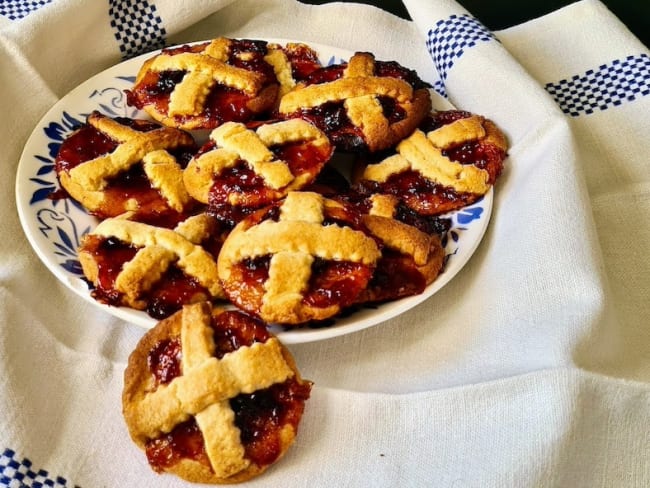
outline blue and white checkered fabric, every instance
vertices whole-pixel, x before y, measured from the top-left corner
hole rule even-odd
[[[29,459],[19,459],[14,451],[10,449],[5,449],[0,456],[0,486],[10,488],[71,488],[74,486],[65,479],[59,476],[52,477],[48,472],[42,469],[36,470]]]
[[[429,30],[426,45],[429,53],[441,79],[434,84],[434,88],[437,92],[446,97],[445,81],[449,71],[454,64],[455,60],[462,56],[466,48],[470,48],[480,42],[496,40],[495,36],[482,24],[472,16],[466,14],[462,15],[452,15],[448,18],[438,21],[435,27]]]
[[[135,1],[131,0],[109,0],[109,13],[114,34],[119,46],[123,60],[146,52],[163,47],[165,44],[166,30],[154,4],[146,0]]]
[[[583,74],[551,83],[546,84],[545,88],[554,98],[564,113],[574,117],[584,114],[590,114],[608,109],[650,94],[650,58],[646,53],[616,60],[587,71]]]
[[[52,2],[52,0],[0,0],[0,16],[4,16],[11,20],[17,20],[23,18],[42,7]]]

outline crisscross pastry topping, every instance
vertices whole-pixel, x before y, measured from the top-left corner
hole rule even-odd
[[[435,127],[428,131],[419,129],[397,145],[396,153],[377,163],[367,165],[360,178],[360,186],[368,190],[393,194],[399,197],[410,207],[423,214],[436,214],[459,208],[473,202],[488,191],[502,170],[507,147],[505,138],[492,122],[479,116],[457,111],[438,113],[428,125]]]
[[[273,66],[265,60],[268,50],[266,41],[229,39],[221,37],[205,43],[166,49],[144,63],[137,76],[135,85],[128,93],[128,103],[144,110],[157,120],[167,125],[189,129],[200,129],[213,128],[226,121],[245,121],[273,107],[276,101],[279,87]]]
[[[292,443],[311,387],[310,382],[302,380],[287,349],[266,330],[265,324],[237,311],[213,310],[207,302],[186,305],[182,310],[159,324],[145,335],[131,355],[125,374],[123,397],[124,415],[132,440],[145,451],[151,467],[157,471],[167,471],[194,482],[223,483],[244,481],[260,473],[282,456]]]
[[[88,116],[87,123],[64,141],[57,156],[56,164],[59,180],[68,193],[100,218],[113,217],[128,211],[138,212],[142,215],[157,213],[173,212],[182,213],[194,205],[182,182],[182,166],[176,155],[191,155],[195,150],[195,143],[191,135],[178,129],[163,127],[148,121],[122,118],[112,119],[94,111]]]
[[[312,192],[290,192],[284,200],[269,208],[258,211],[238,224],[226,239],[218,259],[218,269],[226,294],[237,306],[256,315],[268,322],[296,324],[329,318],[351,304],[368,282],[380,253],[375,241],[368,236],[359,217],[347,207]]]
[[[420,80],[415,73],[393,62],[379,62],[369,53],[356,53],[347,63],[326,67],[317,71],[281,98],[279,110],[282,115],[301,117],[309,120],[323,130],[339,148],[350,150],[363,150],[376,151],[390,147],[413,131],[430,110],[431,102],[425,83]]]
[[[210,135],[211,140],[190,162],[184,173],[184,180],[190,194],[198,201],[216,206],[224,204],[247,207],[260,207],[284,197],[289,191],[299,189],[313,181],[332,154],[332,148],[326,136],[314,126],[300,119],[294,119],[273,123],[260,125],[256,130],[248,129],[241,123],[229,122],[213,130]]]
[[[93,297],[113,305],[124,305],[140,310],[145,310],[154,317],[161,318],[169,315],[179,309],[183,304],[204,300],[224,298],[223,290],[219,282],[215,257],[200,245],[218,237],[218,223],[205,213],[187,218],[173,229],[169,229],[129,220],[124,217],[105,219],[90,233],[84,236],[79,252],[79,259],[85,275],[95,286]]]

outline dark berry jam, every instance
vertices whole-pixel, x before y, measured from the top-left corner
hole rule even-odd
[[[426,282],[424,276],[414,268],[410,262],[410,259],[393,250],[385,249],[374,273],[369,283],[368,287],[372,294],[374,301],[379,302],[419,294],[423,292],[426,286]]]
[[[55,160],[55,168],[57,173],[68,172],[75,167],[85,162],[110,153],[114,151],[118,144],[110,138],[90,125],[85,124],[69,136],[61,145],[57,156]]]
[[[318,308],[326,308],[333,305],[345,307],[353,303],[368,282],[372,274],[372,268],[360,263],[329,261],[316,258],[312,266],[312,273],[307,293],[302,300],[309,305]]]
[[[276,460],[281,451],[281,439],[280,432],[283,426],[290,425],[296,430],[304,410],[304,403],[310,397],[311,383],[300,383],[293,378],[283,383],[276,384],[266,389],[257,391],[251,394],[242,394],[230,400],[230,404],[235,414],[235,424],[241,432],[241,440],[244,445],[247,458],[259,465],[268,465]]]
[[[154,287],[145,294],[148,305],[146,311],[152,317],[158,319],[166,318],[182,308],[184,304],[192,303],[210,298],[210,294],[195,278],[189,277],[180,270],[172,265],[165,273],[160,281],[157,282]]]
[[[236,351],[239,347],[250,346],[257,342],[264,343],[270,338],[270,334],[267,329],[265,324],[261,321],[237,311],[227,311],[218,315],[213,321],[213,327],[214,331],[213,336],[215,344],[215,356],[220,359],[226,354]]]
[[[92,291],[92,295],[97,301],[111,305],[120,305],[121,293],[114,288],[114,283],[124,264],[132,259],[139,249],[114,238],[105,238],[88,234],[84,239],[81,251],[91,254],[97,266],[97,287]]]
[[[178,425],[169,433],[147,442],[145,450],[148,461],[152,468],[157,472],[161,472],[177,463],[182,459],[190,459],[201,463],[209,467],[210,463],[205,448],[203,436],[194,419],[193,419]]]

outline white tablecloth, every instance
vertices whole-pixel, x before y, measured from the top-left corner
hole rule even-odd
[[[453,1],[404,0],[413,22],[405,21],[373,7],[348,3],[308,6],[291,0],[193,1],[158,0],[91,2],[76,0],[12,1],[0,2],[0,163],[3,168],[0,255],[0,486],[114,487],[187,486],[176,478],[151,472],[143,454],[131,443],[121,416],[120,398],[125,361],[144,330],[112,317],[76,296],[47,271],[24,237],[14,203],[15,176],[23,145],[44,113],[77,84],[123,59],[163,45],[223,36],[289,38],[375,53],[378,59],[395,59],[416,70],[457,107],[490,117],[506,132],[511,145],[504,173],[497,184],[493,217],[481,245],[463,271],[431,299],[395,319],[360,332],[328,340],[289,346],[304,376],[316,382],[296,442],[285,458],[249,486],[634,487],[650,486],[650,161],[650,57],[644,46],[597,0],[584,0],[533,21],[493,33]]]

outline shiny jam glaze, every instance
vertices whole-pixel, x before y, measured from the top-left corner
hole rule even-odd
[[[247,316],[240,312],[236,311],[225,311],[213,319],[213,337],[215,344],[215,357],[222,358],[225,354],[236,351],[239,347],[250,346],[257,342],[263,343],[267,341],[271,336],[263,322],[253,317]]]
[[[435,215],[459,208],[476,200],[478,195],[467,193],[458,193],[453,188],[435,184],[429,180],[424,178],[417,172],[409,170],[389,177],[385,182],[381,183],[370,181],[361,181],[358,186],[361,191],[369,193],[386,193],[395,195],[410,208],[420,215]]]
[[[147,356],[148,367],[155,381],[155,386],[168,383],[181,374],[181,365],[182,355],[180,339],[176,336],[175,338],[163,340],[157,343]]]
[[[311,383],[290,378],[286,381],[250,394],[241,394],[231,399],[230,403],[235,415],[235,424],[240,430],[240,438],[245,450],[245,456],[258,466],[265,466],[275,461],[281,452],[281,430],[290,425],[296,432],[303,412],[305,401],[310,397]],[[178,425],[169,433],[148,441],[145,449],[148,461],[155,471],[160,472],[176,464],[182,459],[191,459],[209,467],[203,436],[193,418]],[[264,323],[238,311],[226,311],[212,317],[213,338],[215,343],[215,355],[218,359],[244,346],[250,346],[257,342],[266,342],[271,336]],[[166,384],[181,374],[181,360],[182,354],[180,340],[176,337],[161,341],[154,346],[148,357],[148,367],[157,385]]]
[[[307,78],[313,72],[322,67],[318,58],[318,54],[313,50],[307,46],[302,44],[295,44],[290,47],[283,49],[284,52],[291,65],[293,78],[297,81],[301,81]]]
[[[97,267],[97,281],[95,289],[91,293],[92,297],[102,303],[117,306],[121,305],[121,293],[114,288],[115,281],[124,264],[132,259],[137,252],[138,248],[125,243],[117,239],[111,238],[105,238],[93,235],[86,235],[80,250],[80,251],[89,253],[93,258]]]
[[[171,432],[160,437],[147,442],[145,448],[146,456],[151,467],[157,472],[161,472],[168,468],[172,467],[182,459],[191,459],[201,463],[209,467],[210,463],[205,448],[204,440],[201,432],[193,417],[192,419],[176,426]]]
[[[397,252],[389,249],[385,249],[382,253],[382,257],[379,261],[376,269],[368,285],[367,296],[371,302],[381,302],[422,293],[426,286],[426,281],[423,275],[414,267],[412,259]]]
[[[175,312],[181,309],[184,304],[193,303],[203,300],[207,300],[211,297],[209,293],[194,277],[189,277],[176,267],[172,266],[156,284],[153,288],[146,293],[146,300],[148,304],[146,311],[150,316],[156,319],[162,319],[171,315]]]
[[[326,308],[333,305],[344,307],[350,306],[365,287],[372,275],[372,268],[360,263],[329,261],[316,258],[312,266],[312,273],[308,291],[304,294],[303,301],[311,306],[319,308]]]
[[[282,427],[289,425],[296,431],[303,412],[305,402],[310,396],[311,384],[306,382],[300,383],[294,379],[290,379],[284,382],[250,394],[242,394],[230,400],[230,404],[235,414],[235,424],[240,429],[242,442],[248,459],[261,466],[267,465],[275,461],[281,452],[281,442],[280,431]]]

